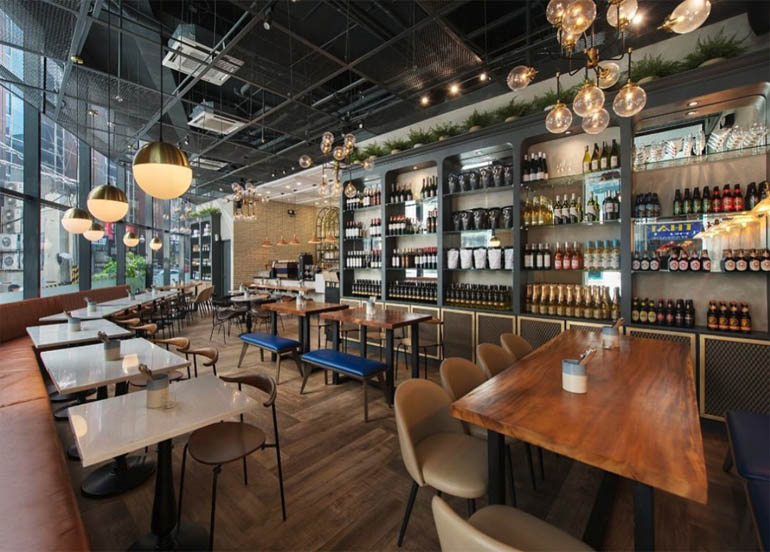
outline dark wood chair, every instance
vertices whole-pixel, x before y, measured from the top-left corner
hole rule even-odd
[[[188,358],[188,351],[190,344],[189,338],[183,337],[168,338],[153,340],[156,345],[165,345],[167,351],[172,344],[176,349],[176,352],[185,354],[185,358]],[[129,379],[129,384],[133,386],[142,388],[146,387],[146,378],[142,375],[137,375]],[[177,381],[185,378],[183,373],[177,369],[167,372],[170,382]],[[187,379],[191,378],[189,365],[187,368]]]
[[[202,366],[211,367],[215,376],[217,375],[216,366],[216,362],[218,361],[219,353],[217,349],[212,347],[207,347],[205,348],[189,349],[184,352],[187,354],[193,356],[193,364],[194,376],[198,378],[198,364],[197,360],[198,356],[208,359],[208,361],[202,361]]]
[[[256,372],[248,374],[220,378],[225,381],[238,384],[239,391],[245,385],[253,387],[265,393],[268,399],[262,404],[272,411],[274,442],[269,444],[264,430],[243,421],[243,414],[240,422],[221,422],[204,427],[193,432],[184,448],[180,484],[178,515],[178,525],[181,520],[186,463],[188,454],[199,463],[213,467],[212,476],[212,495],[209,536],[209,549],[213,550],[216,513],[216,502],[217,480],[223,465],[240,460],[243,464],[244,485],[248,485],[248,475],[246,457],[258,450],[274,447],[276,451],[282,514],[282,519],[286,521],[286,513],[275,401],[276,397],[276,384],[270,376]]]

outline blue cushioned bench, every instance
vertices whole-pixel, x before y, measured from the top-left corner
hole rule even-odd
[[[364,420],[368,423],[368,380],[377,377],[387,405],[388,400],[385,382],[383,375],[387,367],[384,363],[338,351],[331,349],[318,349],[302,355],[301,360],[305,363],[324,369],[325,384],[327,383],[326,370],[330,370],[362,381],[364,397]],[[303,389],[310,372],[306,371],[303,382]]]
[[[239,336],[243,343],[242,349],[238,364],[239,369],[249,346],[254,346],[258,348],[260,352],[260,360],[264,362],[264,351],[276,354],[277,362],[276,384],[280,383],[280,376],[281,360],[283,355],[288,355],[294,360],[303,378],[303,382],[300,394],[304,391],[306,377],[299,357],[299,353],[301,345],[298,341],[272,334],[259,332],[245,333]]]
[[[766,551],[770,550],[770,482],[762,480],[746,480],[747,491],[752,515],[758,537],[758,541],[762,550]]]
[[[728,472],[734,464],[739,475],[743,478],[770,481],[770,416],[739,410],[727,411],[726,424],[730,448],[727,453],[723,469]]]

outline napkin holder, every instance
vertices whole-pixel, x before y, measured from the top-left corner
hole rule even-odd
[[[587,378],[586,365],[577,359],[566,359],[562,361],[562,388],[566,391],[578,394],[585,394],[587,391]]]
[[[129,290],[128,294],[128,298],[130,301],[134,301],[136,298],[134,291],[130,290]]]
[[[103,344],[104,352],[104,361],[115,361],[120,360],[120,356],[121,346],[119,340],[109,340]]]
[[[166,408],[168,401],[169,379],[167,374],[158,374],[151,377],[153,378],[147,381],[146,392],[146,407],[150,409],[157,409]]]
[[[302,309],[304,305],[304,298],[302,292],[299,292],[296,297],[296,308],[298,309]]]
[[[89,300],[86,301],[87,307],[87,314],[92,315],[97,314],[97,306],[96,302]]]
[[[618,349],[619,345],[619,330],[614,327],[603,327],[601,333],[601,343],[602,349],[609,350]]]
[[[151,290],[151,297],[154,298],[157,296],[157,292],[155,287],[152,287]]]
[[[371,296],[367,301],[365,306],[366,308],[366,315],[368,316],[372,316],[375,312],[375,297]]]
[[[73,332],[81,331],[81,319],[76,317],[68,316],[68,331]]]

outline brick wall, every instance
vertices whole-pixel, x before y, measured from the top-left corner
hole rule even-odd
[[[258,203],[253,209],[256,215],[256,221],[235,220],[233,224],[233,241],[232,245],[233,263],[233,286],[237,287],[242,282],[251,281],[254,275],[259,271],[265,270],[265,265],[275,259],[296,261],[299,253],[311,253],[315,257],[315,245],[306,243],[315,233],[316,206],[298,206],[293,204],[272,201],[267,203]],[[274,245],[282,236],[287,242],[291,240],[295,231],[301,245],[266,248],[261,247],[266,236]],[[293,208],[297,214],[291,218],[286,211]]]

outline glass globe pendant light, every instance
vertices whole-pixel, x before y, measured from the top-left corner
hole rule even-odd
[[[161,249],[163,244],[161,239],[157,236],[152,238],[150,242],[150,246],[151,250],[156,251],[160,250]]]
[[[78,207],[73,207],[69,209],[62,215],[61,222],[62,227],[68,232],[74,234],[83,234],[91,225],[91,219],[88,212]]]
[[[373,170],[374,166],[374,161],[372,158],[368,158],[363,161],[362,165],[364,169],[368,171]]]
[[[613,110],[618,116],[625,117],[630,117],[640,112],[646,104],[646,93],[641,87],[634,83],[629,78],[628,82],[622,87],[615,97],[613,103]],[[628,52],[629,58],[629,65],[628,74],[631,74],[631,51],[630,47]]]
[[[334,135],[331,132],[327,131],[323,133],[321,141],[320,148],[323,154],[326,155],[331,151],[334,139]]]
[[[88,241],[93,242],[101,240],[104,236],[105,233],[104,228],[101,224],[97,222],[93,222],[89,228],[82,234]]]
[[[513,91],[522,89],[529,85],[536,75],[537,73],[536,68],[520,65],[513,68],[509,73],[507,77],[507,84],[512,91]]]
[[[604,104],[605,98],[604,92],[592,82],[587,80],[575,97],[572,104],[575,114],[582,117],[586,117],[602,108]]]
[[[555,134],[561,134],[570,128],[573,118],[572,113],[568,107],[558,99],[560,96],[560,80],[559,82],[560,73],[556,73],[557,83],[557,100],[556,104],[546,117],[545,124],[548,131]]]
[[[546,17],[549,23],[555,27],[560,27],[568,4],[569,4],[569,0],[550,0],[546,8]]]
[[[638,8],[638,4],[637,0],[610,0],[610,4],[607,9],[607,22],[613,27],[618,28],[621,32],[626,28],[636,14]]]
[[[181,196],[188,190],[192,180],[192,172],[186,154],[175,145],[163,141],[163,88],[162,67],[161,63],[160,94],[159,141],[151,142],[143,146],[136,154],[133,161],[133,173],[135,181],[143,191],[151,196],[159,199],[170,200]],[[163,59],[162,44],[162,28],[159,32],[160,58]]]
[[[122,240],[125,246],[132,248],[138,245],[140,240],[138,235],[131,231],[127,231],[124,235]]]
[[[341,161],[346,157],[346,153],[345,148],[342,147],[344,146],[335,146],[332,152],[332,155],[336,162],[337,161]]]
[[[602,108],[583,118],[581,126],[586,133],[591,134],[598,134],[604,131],[609,126],[610,116],[606,109]]]
[[[561,28],[568,33],[574,35],[579,35],[588,29],[594,21],[596,16],[596,6],[593,0],[572,0],[567,6],[562,19]]]
[[[684,34],[698,29],[706,20],[710,14],[711,4],[709,0],[684,0],[676,7],[659,28],[660,29],[680,34]]]
[[[300,156],[299,161],[299,163],[300,167],[305,168],[309,168],[312,164],[312,160],[310,156],[305,154],[305,155]]]
[[[598,64],[598,84],[600,88],[605,90],[615,85],[619,79],[620,75],[620,69],[618,64],[610,61],[603,61]]]

